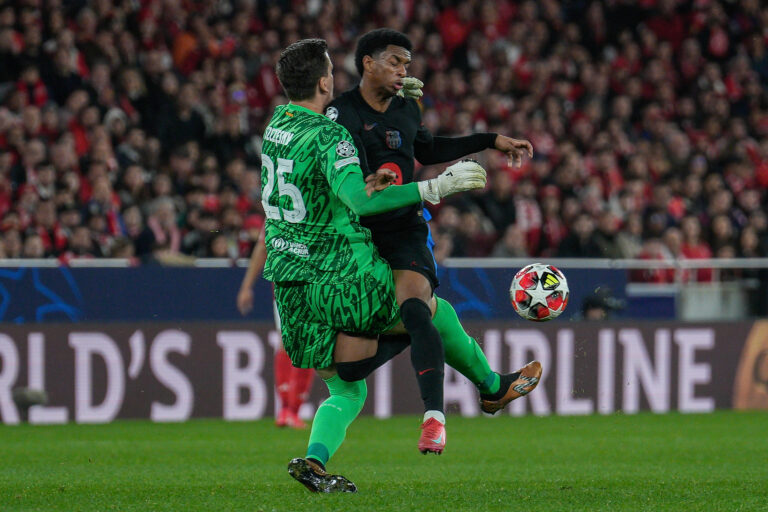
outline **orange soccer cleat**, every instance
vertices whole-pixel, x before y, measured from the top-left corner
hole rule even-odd
[[[506,374],[501,376],[501,383],[499,391],[494,394],[480,394],[480,402],[482,411],[486,413],[493,414],[502,409],[510,402],[533,391],[539,383],[542,373],[542,367],[539,361],[531,361],[519,370],[511,374]]]

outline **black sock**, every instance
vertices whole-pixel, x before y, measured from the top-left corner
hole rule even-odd
[[[444,375],[444,351],[441,337],[432,323],[430,307],[421,300],[416,298],[409,298],[403,302],[400,307],[402,321],[411,338],[411,359],[426,410],[444,411],[443,395]]]
[[[515,372],[511,374],[505,374],[500,376],[500,385],[499,389],[496,393],[488,394],[482,394],[481,392],[481,397],[486,399],[493,400],[498,400],[502,398],[507,392],[511,384],[519,378],[521,372]]]

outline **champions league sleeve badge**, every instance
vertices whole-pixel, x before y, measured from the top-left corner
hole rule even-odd
[[[334,121],[338,118],[339,112],[337,108],[332,106],[329,106],[326,110],[325,112],[325,116],[331,120]]]
[[[356,147],[350,142],[345,140],[343,140],[337,143],[336,149],[336,153],[343,158],[347,158],[355,155],[356,151]]]

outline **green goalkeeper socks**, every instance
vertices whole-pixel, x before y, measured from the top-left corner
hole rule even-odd
[[[500,377],[496,372],[492,372],[485,355],[477,342],[465,332],[451,304],[436,296],[437,306],[433,321],[434,325],[442,337],[445,353],[446,363],[458,371],[476,385],[481,394],[489,394],[497,392],[500,385]]]
[[[307,458],[315,459],[325,465],[339,447],[344,439],[348,427],[361,411],[367,395],[367,386],[364,380],[349,382],[344,381],[336,375],[324,381],[330,391],[330,397],[323,402],[318,408],[313,422],[307,452]]]

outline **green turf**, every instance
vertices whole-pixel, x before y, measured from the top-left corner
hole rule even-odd
[[[144,422],[123,422],[94,426],[0,426],[0,510],[209,510],[334,510],[399,511],[518,510],[522,511],[593,510],[698,510],[707,511],[768,510],[768,413],[721,412],[710,415],[659,415],[567,417],[473,418],[449,417],[445,456],[423,456],[416,451],[419,419],[411,417],[386,420],[360,419],[351,426],[347,440],[329,467],[355,481],[361,491],[355,495],[312,495],[288,476],[285,467],[290,457],[303,455],[308,432],[277,430],[270,421],[235,423],[202,420],[181,424],[152,424]]]

